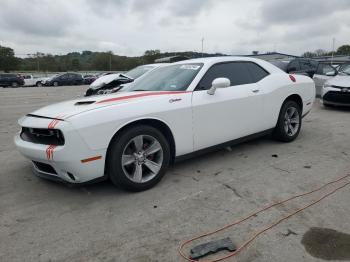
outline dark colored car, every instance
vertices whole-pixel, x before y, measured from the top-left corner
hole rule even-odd
[[[288,73],[306,75],[312,78],[315,73],[318,66],[318,62],[314,60],[305,58],[296,58],[290,61],[277,61],[279,60],[273,61],[268,61],[278,67],[282,70]]]
[[[75,73],[63,73],[65,74],[60,74],[53,77],[45,82],[45,85],[48,86],[54,86],[73,85],[79,85],[83,84],[83,79],[82,75]]]
[[[23,86],[24,84],[24,80],[22,76],[15,74],[10,74],[6,73],[4,74],[0,74],[0,86],[5,87],[11,86],[12,87],[16,87]]]
[[[97,79],[98,78],[94,75],[87,75],[83,76],[83,84],[88,85],[89,85]]]
[[[297,58],[295,59],[294,59],[288,63],[286,71],[287,73],[300,74],[307,75],[312,78],[316,71],[318,64],[318,62],[312,59],[302,58]]]

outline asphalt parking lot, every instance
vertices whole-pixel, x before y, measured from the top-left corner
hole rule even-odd
[[[267,204],[311,189],[350,172],[350,109],[324,109],[317,100],[311,113],[305,118],[299,138],[293,143],[285,144],[274,141],[267,137],[239,145],[232,148],[209,154],[176,164],[156,187],[146,192],[130,193],[116,189],[108,181],[84,187],[71,187],[39,179],[31,174],[31,163],[16,152],[12,139],[18,130],[17,119],[28,112],[45,105],[75,97],[84,92],[85,86],[76,87],[0,89],[0,261],[182,261],[176,252],[181,241],[233,221]],[[282,262],[337,260],[350,260],[349,248],[350,226],[350,187],[347,187],[313,207],[281,224],[259,237],[246,249],[229,261],[251,261]],[[248,238],[257,229],[276,220],[279,216],[304,204],[312,198],[305,198],[258,216],[244,225],[221,233],[216,238],[228,236],[237,244]],[[329,252],[317,247],[320,237],[312,232],[328,232],[327,229],[336,230],[335,237],[342,236]]]

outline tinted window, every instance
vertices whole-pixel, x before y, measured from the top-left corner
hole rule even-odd
[[[293,62],[292,60],[288,66],[288,72],[291,71],[295,71],[300,70],[299,61],[297,60],[293,60]]]
[[[300,63],[301,70],[306,70],[313,69],[314,67],[309,60],[301,60]]]
[[[231,63],[224,63],[213,65],[206,73],[198,85],[196,90],[207,90],[211,88],[213,80],[217,78],[228,78],[231,82],[231,86],[238,85],[253,83],[254,82],[249,72],[247,67],[244,65],[247,63],[239,62],[233,62]]]
[[[251,75],[253,82],[257,82],[261,80],[267,76],[268,74],[263,68],[258,65],[254,63],[249,62],[245,62],[247,63],[244,63],[248,70]]]

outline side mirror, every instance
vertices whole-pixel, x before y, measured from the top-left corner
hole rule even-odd
[[[217,88],[226,88],[232,85],[229,79],[227,78],[217,78],[213,80],[211,88],[206,92],[210,95],[214,95]]]
[[[329,72],[328,72],[324,75],[329,76],[335,76],[336,75],[336,71],[331,71]]]

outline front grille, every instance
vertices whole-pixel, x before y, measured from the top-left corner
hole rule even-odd
[[[54,168],[50,165],[45,163],[34,161],[33,162],[33,163],[35,166],[39,171],[51,174],[57,175],[57,173]]]
[[[48,129],[36,128],[22,127],[21,135],[20,135],[23,140],[29,142],[36,143],[34,144],[55,145],[64,145],[65,142],[64,137],[61,131],[57,129]]]
[[[325,101],[337,103],[346,104],[350,104],[350,92],[345,92],[329,91],[324,95],[323,100]]]

